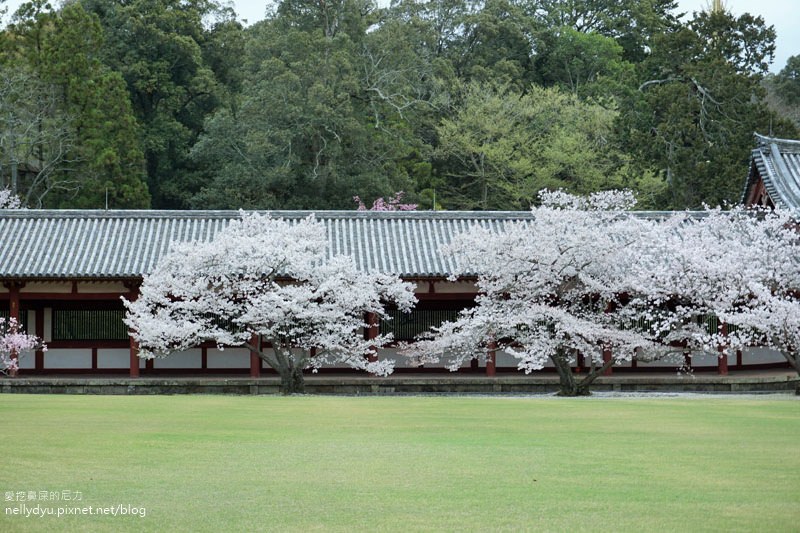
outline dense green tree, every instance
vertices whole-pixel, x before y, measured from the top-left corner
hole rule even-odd
[[[539,32],[537,40],[537,53],[535,65],[538,81],[546,86],[556,85],[577,95],[604,98],[615,96],[623,92],[623,88],[633,77],[633,66],[622,59],[624,51],[615,39],[594,32],[588,33],[580,32],[570,27],[561,27]]]
[[[39,0],[22,5],[15,15],[11,26],[6,29],[2,52],[5,63],[28,74],[26,84],[36,86],[31,91],[31,100],[22,109],[34,102],[41,107],[38,114],[42,119],[38,128],[44,132],[58,122],[64,131],[59,137],[58,149],[50,145],[48,158],[44,144],[38,144],[38,154],[26,163],[30,180],[28,201],[30,205],[54,207],[119,207],[136,208],[149,206],[149,195],[144,181],[143,160],[138,131],[121,77],[101,63],[98,56],[104,44],[102,31],[96,18],[86,13],[79,5],[71,4],[56,12],[46,3]],[[59,165],[43,163],[59,153]],[[42,100],[42,89],[48,93],[47,100]]]
[[[530,83],[532,70],[532,41],[529,22],[518,4],[509,0],[487,0],[479,9],[462,17],[463,35],[456,49],[457,54],[452,55],[455,67],[462,81],[491,82],[512,85],[521,90]]]
[[[133,0],[121,3],[111,0],[80,0],[81,5],[88,11],[97,15],[107,38],[102,56],[105,63],[122,74],[127,86],[133,111],[142,130],[147,178],[154,207],[164,208],[187,207],[192,188],[197,188],[195,170],[189,157],[190,149],[202,131],[205,117],[218,108],[225,92],[216,73],[208,64],[204,52],[208,50],[219,23],[231,28],[234,13],[212,0]],[[225,74],[230,76],[230,68],[224,67]],[[229,61],[237,61],[236,56],[230,56]]]
[[[421,41],[434,57],[446,57],[452,61],[454,55],[457,55],[464,35],[463,28],[464,21],[469,14],[478,10],[475,1],[455,0],[431,0],[427,1],[407,0],[392,0],[388,13],[388,17],[404,24],[415,34],[421,37]]]
[[[716,204],[727,201],[737,202],[741,191],[742,173],[747,164],[754,131],[767,131],[771,121],[777,131],[791,132],[786,123],[778,121],[766,108],[759,83],[774,50],[774,30],[762,21],[747,14],[737,18],[724,11],[699,13],[688,25],[654,40],[653,54],[640,66],[640,88],[625,105],[620,129],[622,142],[632,150],[644,167],[656,171],[664,178],[669,191],[662,208],[698,208],[704,203]]]
[[[766,100],[769,106],[777,115],[790,121],[800,130],[800,56],[795,55],[789,58],[784,68],[777,75],[768,75],[762,83],[767,94]]]
[[[396,0],[382,9],[372,0],[280,0],[270,7],[265,20],[245,29],[219,0],[75,0],[55,10],[44,0],[25,3],[0,37],[1,64],[24,77],[30,94],[7,92],[6,97],[20,102],[3,110],[8,124],[25,115],[41,133],[63,131],[45,143],[6,126],[0,172],[8,181],[14,164],[19,187],[40,168],[47,168],[47,186],[32,195],[32,204],[61,207],[101,207],[107,198],[111,207],[206,208],[352,208],[355,194],[367,201],[403,190],[411,202],[455,208],[527,208],[539,187],[562,187],[581,193],[618,185],[636,189],[644,207],[684,207],[737,199],[754,130],[794,137],[796,131],[784,118],[798,117],[797,58],[778,75],[764,78],[774,49],[774,31],[752,15],[733,16],[721,9],[698,13],[685,24],[678,17],[676,0]],[[65,149],[54,166],[40,163],[56,150],[46,146],[57,138]],[[23,146],[35,146],[36,154],[20,158]],[[764,95],[778,114],[768,111]],[[17,155],[9,156],[12,138]]]
[[[74,130],[69,117],[64,114],[60,104],[60,98],[56,87],[45,83],[34,73],[19,65],[9,66],[2,65],[0,69],[0,173],[3,188],[8,187],[12,194],[21,198],[23,205],[33,207],[43,207],[46,197],[56,190],[66,190],[73,191],[79,188],[79,179],[69,172],[73,162],[70,158],[75,142]]]
[[[775,77],[775,85],[778,95],[788,103],[794,105],[800,104],[800,55],[796,55],[790,57],[787,61],[786,66]]]
[[[295,3],[288,7],[280,5],[274,18],[252,27],[247,44],[245,89],[235,107],[219,111],[205,123],[207,130],[191,153],[198,165],[211,169],[206,184],[194,199],[194,204],[221,207],[351,208],[354,194],[368,198],[386,195],[396,190],[411,191],[414,187],[408,173],[416,169],[413,155],[423,149],[408,121],[420,108],[431,108],[435,84],[418,80],[430,70],[402,41],[388,48],[385,41],[394,37],[392,24],[366,32],[371,17],[358,2],[342,6],[334,14],[348,24],[331,24],[331,14]]]
[[[77,139],[75,154],[80,163],[76,171],[83,181],[80,190],[73,195],[58,194],[56,199],[59,206],[99,208],[105,206],[123,208],[137,208],[150,207],[150,198],[145,181],[143,152],[139,134],[139,128],[134,117],[122,77],[101,63],[98,57],[104,38],[97,17],[89,14],[79,4],[67,5],[53,17],[51,33],[45,43],[46,71],[48,79],[59,87],[63,95],[66,114],[72,117]]]
[[[444,119],[437,129],[440,141],[435,155],[443,162],[442,171],[446,179],[441,201],[447,208],[468,209],[525,209],[531,206],[541,189],[565,189],[576,193],[636,185],[625,181],[627,158],[610,143],[615,112],[598,105],[580,101],[575,96],[555,88],[545,89],[533,86],[524,94],[514,92],[505,87],[473,83],[466,88],[463,103],[452,118]]]
[[[640,62],[647,56],[650,46],[650,42],[654,37],[677,27],[679,23],[675,13],[677,6],[677,0],[521,0],[524,11],[532,20],[536,31],[546,31],[556,28],[568,27],[582,33],[595,33],[608,37],[614,38],[623,49],[623,59],[632,62]]]

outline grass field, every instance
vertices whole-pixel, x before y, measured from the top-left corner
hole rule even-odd
[[[4,449],[0,485],[4,500],[21,492],[66,491],[74,498],[80,491],[81,501],[26,501],[27,509],[76,507],[145,509],[145,516],[14,516],[8,509],[23,509],[23,502],[5,501],[0,518],[0,531],[470,531],[800,531],[800,400],[795,397],[584,398],[388,397],[367,398],[186,396],[134,397],[4,395],[2,400],[4,416],[0,429]]]

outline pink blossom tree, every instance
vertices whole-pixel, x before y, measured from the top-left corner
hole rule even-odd
[[[681,295],[675,312],[685,316],[700,313],[719,318],[719,330],[710,332],[700,328],[687,335],[688,345],[709,350],[720,347],[723,353],[751,346],[764,346],[780,351],[792,367],[800,372],[799,350],[800,346],[800,235],[797,224],[797,214],[786,210],[757,210],[738,207],[729,210],[713,209],[698,217],[677,213],[659,227],[660,235],[653,246],[662,252],[638,264],[641,283],[647,281],[658,287],[661,295]]]
[[[26,334],[20,330],[18,323],[15,318],[0,318],[0,373],[11,375],[16,375],[19,368],[19,358],[32,351],[37,350],[46,351],[46,347],[38,337]]]
[[[477,275],[479,292],[475,307],[462,311],[458,319],[444,324],[420,342],[408,348],[408,354],[421,363],[445,360],[453,371],[470,358],[483,358],[492,350],[504,350],[519,360],[518,367],[526,372],[542,369],[549,360],[560,376],[560,395],[588,395],[590,386],[609,366],[632,359],[635,352],[654,358],[672,357],[677,362],[682,359],[681,349],[670,346],[675,327],[668,312],[656,315],[650,307],[654,299],[649,297],[652,287],[640,283],[631,267],[647,249],[645,244],[654,231],[655,223],[627,212],[635,201],[628,192],[604,192],[581,198],[558,191],[540,193],[541,206],[533,209],[534,219],[511,224],[498,234],[478,226],[456,238],[446,250],[457,261],[459,268],[455,275],[468,274]],[[571,371],[579,355],[583,355],[590,369],[581,377]],[[648,318],[648,328],[634,326],[643,316]]]
[[[325,227],[312,216],[294,223],[256,214],[245,215],[233,222],[210,242],[176,244],[144,280],[138,300],[124,302],[127,309],[126,322],[140,346],[140,357],[165,357],[173,352],[187,349],[205,341],[213,341],[219,346],[247,346],[281,375],[281,391],[288,393],[303,392],[303,370],[315,371],[326,364],[342,364],[379,375],[391,374],[394,362],[388,360],[374,361],[369,356],[392,339],[388,336],[365,339],[364,330],[386,316],[385,305],[390,302],[406,312],[414,305],[413,286],[394,276],[361,272],[349,256],[329,256]],[[269,349],[261,350],[261,338],[268,342]]]
[[[372,207],[368,209],[362,200],[359,196],[354,196],[353,199],[358,205],[357,211],[412,211],[417,209],[417,204],[412,204],[402,203],[402,199],[404,195],[404,191],[399,191],[387,200],[382,197],[378,198],[373,202]]]
[[[11,190],[7,188],[2,188],[4,189],[0,189],[0,209],[19,209],[22,207],[20,198],[17,195],[13,194]]]
[[[526,372],[542,369],[549,360],[558,372],[562,396],[588,394],[591,384],[610,366],[633,359],[669,359],[681,366],[684,351],[712,353],[763,344],[780,350],[797,369],[800,340],[800,243],[791,212],[755,213],[744,208],[646,217],[629,211],[634,199],[625,192],[604,192],[581,198],[558,191],[541,193],[541,206],[533,209],[533,220],[512,224],[499,233],[478,227],[456,238],[446,251],[459,263],[457,274],[478,275],[477,306],[462,312],[456,321],[446,323],[406,351],[420,363],[444,361],[454,370],[470,358],[483,358],[495,350],[504,350],[519,360],[518,367]],[[580,354],[587,360],[589,371],[578,377],[572,370]],[[713,315],[726,325],[709,332],[705,319]]]

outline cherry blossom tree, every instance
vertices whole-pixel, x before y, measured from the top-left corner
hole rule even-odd
[[[639,263],[640,281],[650,280],[663,296],[672,296],[676,303],[675,314],[682,315],[684,321],[690,321],[693,315],[717,316],[720,329],[709,332],[701,328],[685,336],[689,347],[710,350],[718,346],[725,353],[751,346],[764,346],[779,350],[794,369],[800,372],[798,353],[800,346],[800,240],[796,214],[786,210],[748,209],[737,207],[729,210],[708,210],[701,218],[677,213],[661,226],[660,245],[664,250],[663,254],[652,256],[647,264]]]
[[[702,352],[726,355],[728,351],[754,345],[769,346],[782,351],[792,366],[797,369],[800,337],[800,242],[793,213],[753,211],[742,208],[658,216],[632,213],[633,198],[625,192],[605,192],[581,198],[558,191],[541,193],[541,207],[533,208],[534,220],[509,225],[501,234],[477,227],[455,239],[446,251],[460,262],[457,274],[477,274],[480,293],[473,308],[463,311],[456,321],[446,323],[406,351],[421,363],[446,359],[451,370],[457,369],[466,360],[502,349],[519,359],[519,368],[527,372],[539,370],[550,360],[558,372],[562,395],[587,395],[592,382],[608,367],[635,357],[642,359],[667,358],[681,365],[684,352]],[[580,378],[571,371],[580,353],[588,360],[589,372]],[[706,319],[717,316],[721,326],[709,331]]]
[[[463,311],[456,321],[444,324],[423,340],[406,351],[421,363],[445,359],[452,370],[460,367],[466,359],[481,357],[496,349],[504,350],[519,359],[518,367],[526,372],[542,369],[550,360],[560,376],[560,395],[588,395],[590,386],[609,366],[631,359],[636,352],[651,358],[677,357],[682,351],[670,345],[672,331],[664,317],[656,321],[648,305],[653,299],[632,297],[650,290],[647,285],[640,285],[629,267],[643,252],[643,244],[652,233],[655,223],[627,212],[635,201],[629,192],[603,192],[583,198],[558,191],[540,193],[541,206],[533,209],[534,219],[508,225],[500,234],[477,227],[455,239],[447,249],[460,264],[456,275],[477,274],[479,292],[475,307]],[[582,378],[571,371],[579,355],[583,355],[590,367]],[[645,328],[634,325],[646,316],[650,325]]]
[[[19,209],[22,207],[20,198],[17,195],[13,194],[11,190],[7,188],[2,188],[4,189],[0,189],[0,209]]]
[[[13,318],[6,319],[0,317],[0,373],[13,376],[17,374],[19,367],[19,358],[29,352],[36,350],[46,351],[46,347],[38,337],[26,334],[21,331],[17,321]]]
[[[358,196],[354,196],[353,199],[358,205],[357,211],[413,211],[417,209],[418,205],[416,204],[401,203],[405,193],[402,191],[398,191],[387,200],[382,197],[377,198],[373,203],[372,207],[368,209],[361,198]]]
[[[388,336],[365,339],[364,330],[386,316],[385,305],[390,303],[407,312],[414,305],[413,285],[401,281],[395,276],[361,272],[349,256],[329,256],[325,227],[312,216],[294,223],[257,214],[242,214],[242,218],[232,222],[210,242],[176,244],[144,280],[137,300],[124,302],[128,312],[125,320],[139,344],[141,358],[165,357],[173,352],[187,349],[207,340],[220,346],[246,346],[280,373],[283,393],[303,392],[303,369],[316,370],[327,364],[342,364],[378,375],[387,375],[393,371],[393,362],[369,357],[392,339]],[[267,341],[269,349],[261,350],[261,339]]]

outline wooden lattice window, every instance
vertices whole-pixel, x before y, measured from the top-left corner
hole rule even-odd
[[[409,313],[405,313],[398,310],[391,310],[387,313],[392,320],[381,320],[380,325],[380,330],[381,334],[392,334],[395,341],[409,341],[413,340],[420,334],[428,331],[433,327],[437,327],[446,321],[454,321],[458,317],[459,309],[414,309]]]
[[[28,310],[24,309],[20,309],[19,314],[19,322],[22,327],[26,328],[28,324],[27,318],[28,316]],[[0,309],[0,318],[6,319],[6,320],[10,318],[10,309]]]
[[[121,309],[95,309],[91,310],[79,309],[53,309],[52,320],[52,337],[54,341],[116,340],[128,340],[128,328],[123,322],[125,310]]]

